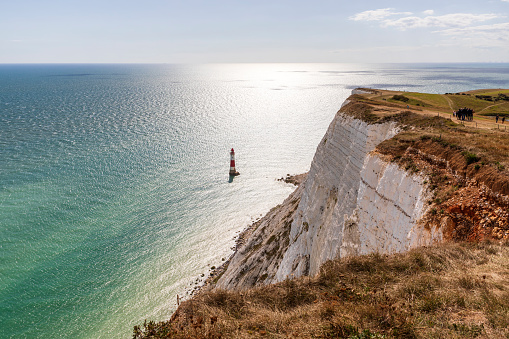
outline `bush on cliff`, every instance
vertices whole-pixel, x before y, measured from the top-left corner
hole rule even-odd
[[[467,163],[467,165],[471,164],[480,160],[480,157],[475,154],[468,151],[463,151],[462,154],[464,156]]]
[[[408,102],[410,99],[409,98],[404,96],[405,95],[395,95],[391,98],[394,100],[405,102]]]

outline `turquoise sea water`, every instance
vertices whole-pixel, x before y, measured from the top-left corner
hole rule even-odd
[[[225,65],[0,65],[0,338],[128,338],[134,326],[147,319],[162,320],[169,318],[176,305],[176,294],[183,295],[229,255],[236,235],[251,222],[283,200],[294,188],[275,180],[289,173],[301,173],[308,169],[317,145],[334,115],[354,87],[371,87],[440,93],[483,88],[509,88],[509,64],[382,65],[318,64],[241,64]],[[236,149],[238,171],[242,174],[228,183],[229,158],[228,149]]]

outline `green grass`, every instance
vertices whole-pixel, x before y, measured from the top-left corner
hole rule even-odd
[[[485,116],[493,116],[497,114],[500,116],[509,116],[509,102],[505,101],[501,101],[494,103],[493,106],[492,106],[485,109],[481,112],[478,114]]]
[[[509,96],[509,89],[501,89],[499,90],[492,91],[490,90],[485,91],[481,91],[474,93],[477,95],[485,95],[496,96],[499,94],[508,94]]]
[[[423,109],[436,111],[450,114],[451,110],[458,110],[459,108],[466,107],[474,109],[475,113],[484,116],[509,116],[509,101],[489,101],[476,98],[476,95],[485,95],[496,96],[500,93],[505,94],[509,94],[509,90],[505,89],[501,90],[489,90],[483,91],[479,90],[468,92],[464,94],[435,94],[411,92],[389,92],[382,95],[373,97],[370,99],[360,99],[372,105],[372,101],[376,101],[380,104],[394,104],[404,108],[408,105],[417,110]],[[396,100],[393,97],[399,95],[408,98],[408,101]],[[450,106],[448,99],[452,102]]]
[[[480,111],[488,106],[492,105],[494,103],[483,100],[475,98],[475,96],[459,95],[446,95],[453,103],[453,108],[457,110],[458,109],[464,107],[472,108],[476,112]]]
[[[435,94],[421,93],[412,92],[410,93],[406,93],[406,94],[409,98],[413,98],[420,101],[432,106],[439,108],[445,108],[449,110],[450,110],[448,102],[443,96],[439,94]]]
[[[398,104],[413,106],[427,107],[431,107],[433,105],[428,104],[423,101],[413,98],[407,95],[407,93],[403,93],[405,94],[400,96],[409,100],[402,101],[404,100],[398,100],[397,97],[399,96],[394,96],[387,99],[388,102],[390,102]]]

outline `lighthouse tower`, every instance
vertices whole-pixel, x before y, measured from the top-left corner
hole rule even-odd
[[[233,147],[230,152],[230,168],[229,175],[232,176],[236,176],[240,174],[240,173],[236,171],[235,166],[235,153]]]

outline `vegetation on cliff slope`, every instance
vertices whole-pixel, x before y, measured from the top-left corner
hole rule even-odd
[[[383,255],[374,254],[326,262],[317,276],[299,278],[272,285],[255,288],[244,291],[228,291],[220,290],[204,291],[193,298],[182,303],[170,321],[156,323],[150,322],[134,329],[133,338],[392,338],[509,338],[509,243],[482,242],[478,243],[451,243],[416,249],[403,254]]]

